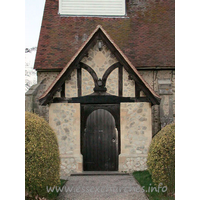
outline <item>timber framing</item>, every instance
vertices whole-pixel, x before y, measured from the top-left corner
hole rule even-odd
[[[97,83],[98,79],[96,72],[89,66],[87,64],[83,63],[80,62],[80,67],[84,69],[89,72],[93,79],[95,84],[95,87],[97,87]]]
[[[82,78],[82,72],[80,67],[78,67],[77,70],[77,77],[78,91],[78,97],[82,96],[82,92],[81,87],[82,89],[82,83],[81,85],[82,81],[81,82]]]
[[[116,104],[124,102],[152,102],[146,97],[142,97],[138,98],[132,97],[122,97],[111,95],[99,95],[101,96],[93,95],[87,95],[89,96],[76,97],[72,98],[68,98],[56,97],[53,99],[53,103],[74,103],[91,104]]]
[[[55,102],[56,103],[61,102],[65,102],[89,103],[93,103],[97,102],[101,103],[106,102],[116,103],[123,102],[151,102],[152,105],[160,104],[161,99],[146,82],[142,77],[137,70],[114,42],[105,31],[101,26],[97,26],[97,27],[92,33],[79,50],[70,61],[63,69],[52,84],[49,87],[46,91],[39,99],[40,105],[45,105],[51,102]],[[89,96],[81,97],[81,72],[80,68],[84,68],[90,73],[93,78],[95,85],[94,91],[100,91],[97,82],[98,82],[98,78],[96,74],[92,68],[85,64],[80,61],[86,56],[90,48],[92,48],[99,39],[101,39],[105,45],[109,48],[113,55],[117,58],[118,62],[108,68],[104,74],[102,78],[102,83],[104,87],[106,85],[106,81],[109,75],[114,69],[119,68],[119,78],[118,76],[119,84],[119,97],[110,95]],[[78,86],[78,98],[73,98],[69,99],[64,97],[64,93],[62,92],[61,98],[53,98],[54,94],[58,91],[63,89],[63,85],[68,78],[75,69],[77,70]],[[122,72],[123,66],[125,69],[134,80],[136,84],[136,98],[126,97],[122,97],[122,89],[123,85],[122,80]],[[139,93],[141,90],[145,93],[146,97],[140,97]],[[107,91],[103,87],[102,92]],[[88,102],[85,101],[88,100]]]
[[[118,62],[114,64],[107,69],[104,74],[102,78],[103,85],[105,86],[106,84],[107,79],[109,75],[110,75],[112,71],[119,67],[121,67],[121,64]]]
[[[143,70],[175,70],[175,66],[135,66],[135,67],[138,71]],[[64,69],[62,68],[55,68],[51,69],[36,69],[37,72],[60,72]]]

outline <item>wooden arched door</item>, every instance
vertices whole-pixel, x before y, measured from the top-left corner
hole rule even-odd
[[[85,127],[82,133],[82,149],[83,159],[84,171],[117,171],[118,169],[118,131],[117,131],[115,119],[111,113],[105,109],[96,109],[91,112],[88,116],[86,120]]]

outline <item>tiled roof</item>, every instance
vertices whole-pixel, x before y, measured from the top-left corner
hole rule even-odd
[[[82,17],[66,17],[58,15],[58,0],[46,0],[43,19],[41,29],[34,69],[39,70],[46,70],[50,69],[54,70],[59,69],[59,70],[63,69],[92,32],[98,24],[102,26],[131,62],[137,67],[143,66],[150,67],[154,66],[167,67],[173,67],[175,59],[174,54],[174,0],[155,0],[156,2],[145,0],[147,1],[127,0],[127,16],[123,18],[114,18]]]
[[[120,49],[111,38],[107,33],[102,27],[103,26],[98,25],[88,38],[79,49],[76,53],[71,59],[68,64],[67,64],[56,78],[49,87],[39,99],[42,103],[43,100],[46,101],[45,103],[47,103],[47,101],[45,98],[51,98],[50,96],[54,96],[53,95],[52,91],[55,86],[56,88],[56,83],[64,76],[65,76],[66,71],[72,66],[75,61],[76,58],[81,54],[83,50],[86,46],[91,41],[94,36],[96,32],[101,31],[111,43],[116,51],[121,55],[123,60],[127,63],[134,73],[141,81],[154,97],[160,100],[160,96],[155,93],[155,92],[148,84],[139,73],[137,70],[123,53]],[[59,84],[63,84],[62,82]],[[48,96],[50,94],[52,95]],[[64,83],[64,78],[63,81]],[[54,91],[56,91],[55,89]]]

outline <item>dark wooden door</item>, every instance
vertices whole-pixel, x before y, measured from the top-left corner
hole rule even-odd
[[[82,150],[84,166],[84,171],[118,171],[118,131],[116,125],[115,119],[112,114],[108,111],[104,109],[99,109],[95,108],[95,110],[90,113],[85,121],[85,127],[82,133]]]

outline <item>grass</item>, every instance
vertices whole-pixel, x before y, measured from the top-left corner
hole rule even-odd
[[[158,190],[160,191],[159,192],[154,189],[153,191],[153,187],[155,187],[150,174],[147,170],[145,171],[139,171],[133,172],[133,175],[137,181],[138,181],[141,186],[145,191],[146,195],[148,196],[149,200],[173,200],[176,198],[174,197],[170,197],[166,196],[166,192],[162,192],[162,188]],[[164,187],[163,190],[164,191],[165,191]],[[155,188],[158,189],[158,187]]]

